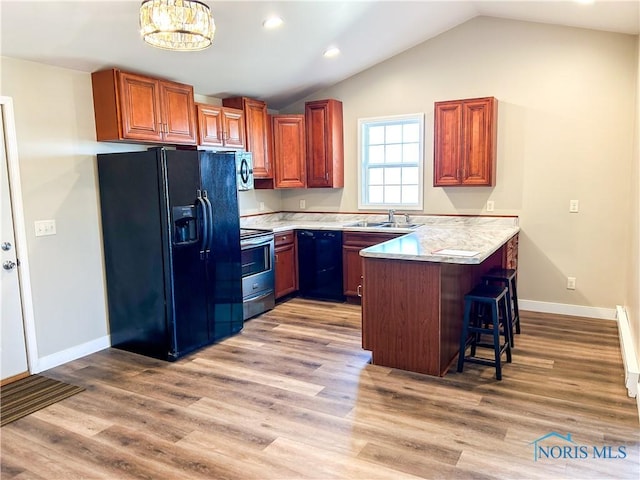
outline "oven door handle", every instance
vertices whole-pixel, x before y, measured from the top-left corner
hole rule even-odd
[[[269,245],[274,240],[272,235],[267,238],[263,237],[246,239],[241,239],[241,247],[244,248],[259,246]]]
[[[208,213],[209,219],[209,235],[207,244],[205,247],[205,254],[208,255],[211,251],[213,239],[213,212],[212,205],[208,197],[207,191],[203,190],[202,196],[203,200],[207,206]]]
[[[207,207],[203,199],[201,190],[197,190],[197,201],[201,208],[202,214],[202,239],[200,251],[200,258],[203,259],[205,258],[206,250],[209,239],[209,227],[208,214]]]

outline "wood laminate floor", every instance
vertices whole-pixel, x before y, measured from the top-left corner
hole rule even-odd
[[[243,333],[170,364],[115,349],[108,349],[42,373],[87,388],[83,392],[1,428],[1,479],[65,479],[88,478],[123,479],[292,479],[513,478],[534,479],[639,478],[640,431],[635,400],[626,396],[615,322],[522,312],[522,334],[517,337],[513,363],[504,367],[502,382],[495,381],[493,368],[470,364],[461,375],[453,372],[440,379],[368,364],[371,355],[360,348],[360,306],[293,299],[246,323]],[[534,460],[535,441],[549,435],[538,442],[540,459]]]

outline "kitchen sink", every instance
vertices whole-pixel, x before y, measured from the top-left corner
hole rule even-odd
[[[417,228],[423,224],[408,223],[402,222],[378,222],[359,221],[342,225],[345,227],[359,227],[392,228],[399,228],[410,229]]]
[[[363,221],[359,221],[357,222],[350,223],[342,225],[345,227],[379,227],[386,226],[384,225],[388,222],[373,222]]]
[[[422,225],[423,224],[418,224],[402,222],[384,222],[378,226],[385,228],[398,228],[411,229],[416,228]]]

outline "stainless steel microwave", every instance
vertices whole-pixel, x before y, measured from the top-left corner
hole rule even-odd
[[[243,191],[254,189],[252,154],[249,152],[236,152],[236,166],[237,186],[238,190]]]

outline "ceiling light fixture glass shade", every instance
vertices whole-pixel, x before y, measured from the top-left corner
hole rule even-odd
[[[215,31],[215,24],[209,7],[203,3],[196,0],[147,0],[142,2],[139,13],[140,27],[141,34],[145,42],[155,47],[169,50],[184,51],[192,51],[203,50],[212,44]]]

